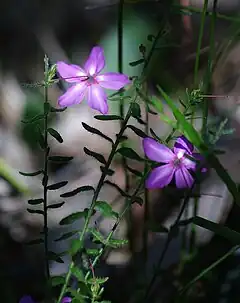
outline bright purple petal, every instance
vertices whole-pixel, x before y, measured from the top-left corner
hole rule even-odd
[[[182,165],[183,164],[186,169],[196,170],[196,167],[197,163],[190,159],[184,156],[183,157],[181,160]],[[190,156],[193,157],[193,155]]]
[[[160,167],[154,168],[150,174],[146,181],[146,187],[149,189],[163,188],[164,187],[170,183],[173,178],[175,170],[175,168],[171,165],[169,164],[167,164]]]
[[[85,79],[87,75],[86,75],[85,71],[78,66],[76,65],[70,65],[60,61],[61,62],[57,62],[57,71],[61,77],[61,78],[70,83],[73,83],[81,81]]]
[[[96,78],[95,78],[101,86],[107,89],[118,90],[130,83],[130,82],[127,75],[122,74],[113,72],[109,72],[101,75],[96,76]]]
[[[151,138],[144,138],[143,141],[143,146],[144,152],[148,158],[154,161],[161,163],[168,163],[174,159],[175,157],[174,153],[167,147],[164,145],[159,143],[153,139]]]
[[[64,107],[73,106],[71,105],[79,104],[84,98],[86,92],[87,86],[87,85],[84,81],[83,83],[79,83],[73,86],[66,91],[66,93],[59,97],[58,102],[59,106]]]
[[[61,302],[62,303],[69,303],[73,300],[69,297],[64,297]]]
[[[184,188],[190,188],[192,185],[194,181],[193,177],[191,175],[186,168],[182,167],[175,171],[175,177],[176,187],[181,189]]]
[[[93,109],[97,110],[103,114],[107,114],[108,112],[107,96],[103,89],[98,85],[90,85],[88,88],[88,96],[87,98],[89,106]]]
[[[35,302],[32,298],[31,296],[26,295],[24,296],[20,299],[19,303],[35,303]]]
[[[96,75],[103,69],[105,65],[105,61],[104,52],[102,48],[98,46],[95,47],[94,46],[84,66],[84,68],[88,74],[92,76]]]
[[[177,154],[177,153],[182,151],[183,150],[187,152],[187,153],[191,155],[193,151],[194,147],[193,146],[186,138],[187,137],[181,136],[176,140],[176,141],[174,145],[174,153]]]

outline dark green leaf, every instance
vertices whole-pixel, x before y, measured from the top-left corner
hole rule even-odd
[[[31,119],[29,120],[20,121],[25,124],[33,123],[40,120],[44,119],[45,115],[43,114],[39,114],[37,115]]]
[[[47,159],[49,159],[49,161],[58,162],[64,162],[62,163],[67,162],[73,160],[73,157],[56,156],[51,156]]]
[[[130,125],[126,126],[131,129],[134,133],[140,137],[144,138],[148,137],[148,135],[138,128],[134,126]]]
[[[61,225],[67,225],[72,223],[79,219],[84,218],[86,217],[88,212],[85,210],[81,212],[79,212],[73,213],[66,217],[62,219],[59,223]]]
[[[144,203],[142,198],[141,197],[133,196],[131,198],[132,203],[136,203],[140,205],[141,207],[143,204]]]
[[[112,210],[112,208],[107,202],[101,201],[97,201],[95,205],[95,208],[101,212],[104,217],[113,217],[117,218],[119,217],[117,213],[116,212]]]
[[[128,137],[123,135],[123,136],[120,137],[119,141],[120,143],[125,141],[128,140]],[[117,134],[117,136],[118,136],[118,135]]]
[[[106,164],[106,160],[105,159],[101,154],[94,152],[90,150],[85,147],[84,148],[84,152],[88,155],[94,157],[96,160],[105,165]]]
[[[102,166],[100,166],[100,168],[101,172],[105,171],[106,173],[106,175],[112,176],[115,172],[113,170],[109,169],[106,171],[106,168]]]
[[[118,185],[108,180],[107,180],[105,181],[104,182],[104,183],[109,185],[113,187],[124,197],[129,197],[129,195],[122,190]]]
[[[66,107],[58,109],[53,107],[51,107],[51,112],[62,112],[66,110],[68,108]]]
[[[34,210],[27,208],[27,211],[32,214],[39,214],[44,215],[44,211],[42,210]]]
[[[132,167],[126,166],[127,169],[133,174],[139,177],[142,177],[142,173],[136,170],[131,168]]]
[[[44,137],[40,128],[38,124],[37,127],[37,136],[38,142],[40,146],[43,150],[46,148]]]
[[[91,127],[85,123],[83,121],[82,123],[83,127],[89,132],[93,134],[95,134],[99,136],[112,143],[113,143],[112,139],[107,136],[97,129],[96,129],[92,127]]]
[[[104,237],[99,231],[94,228],[89,228],[89,232],[91,232],[95,240],[96,240],[102,243],[102,244],[106,244],[105,238]]]
[[[65,278],[62,276],[53,276],[55,277],[51,277],[51,286],[53,287],[64,284],[65,282]]]
[[[240,233],[237,232],[231,229],[220,224],[217,224],[213,222],[197,216],[193,218],[193,223],[197,225],[213,232],[225,238],[235,244],[240,244]]]
[[[129,63],[129,65],[133,67],[141,64],[145,62],[145,61],[143,58],[136,61],[132,62]]]
[[[32,205],[36,205],[41,204],[45,201],[41,198],[37,199],[32,199],[28,200],[28,204]]]
[[[63,143],[63,140],[61,136],[57,131],[52,128],[48,128],[48,133],[53,137],[60,143]]]
[[[121,154],[123,156],[130,159],[138,161],[144,161],[144,159],[143,159],[131,148],[125,147],[123,147],[117,150],[117,152]]]
[[[63,202],[52,204],[47,206],[48,209],[54,209],[62,207],[65,203],[64,200]]]
[[[73,239],[71,243],[70,253],[73,257],[82,247],[81,241],[78,239]]]
[[[49,113],[50,109],[50,104],[47,102],[45,102],[44,105],[44,111],[45,115]]]
[[[77,233],[79,232],[76,230],[74,231],[68,232],[64,234],[55,240],[54,241],[56,242],[68,239],[70,238]]]
[[[72,270],[72,274],[76,277],[78,281],[80,281],[84,282],[85,280],[84,274],[82,270],[78,267],[75,266]]]
[[[30,173],[20,172],[19,170],[19,174],[23,175],[24,176],[29,176],[30,177],[39,175],[43,173],[43,171],[41,170],[38,171]]]
[[[123,118],[119,116],[115,115],[98,115],[94,116],[95,119],[103,121],[107,121],[118,120],[123,120]]]
[[[50,190],[56,190],[61,188],[67,185],[68,183],[68,181],[64,181],[60,182],[47,186],[47,189]]]
[[[132,102],[131,105],[131,113],[134,118],[141,118],[141,110],[139,104],[135,102]]]
[[[64,263],[64,262],[55,252],[49,251],[48,254],[47,259],[48,257],[48,260],[54,261],[58,263]]]
[[[92,191],[96,191],[95,190],[92,186],[84,186],[77,188],[74,190],[60,195],[60,197],[65,198],[72,197],[78,194],[79,193],[92,190]]]

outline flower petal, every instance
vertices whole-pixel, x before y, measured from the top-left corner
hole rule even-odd
[[[107,96],[102,88],[98,85],[90,85],[88,88],[88,96],[87,98],[89,106],[93,109],[97,110],[103,114],[107,114],[108,112]]]
[[[70,83],[75,83],[84,80],[87,76],[87,75],[84,70],[80,67],[76,65],[70,65],[60,61],[61,62],[57,62],[57,71],[61,77],[61,78]]]
[[[104,68],[105,64],[105,60],[103,48],[96,46],[95,48],[94,46],[84,66],[84,68],[89,75],[93,76],[97,74]]]
[[[146,187],[149,189],[163,188],[164,187],[170,183],[173,178],[175,170],[175,169],[172,165],[168,164],[161,166],[153,169],[146,181]]]
[[[143,146],[144,152],[148,158],[154,161],[162,163],[168,163],[175,158],[175,156],[173,152],[167,147],[164,145],[159,143],[153,139],[151,138],[144,138],[143,141]]]
[[[177,154],[183,150],[187,152],[187,153],[191,155],[193,151],[194,148],[192,144],[187,140],[185,136],[179,136],[174,145],[174,153]]]
[[[73,300],[69,297],[64,297],[61,302],[62,303],[69,303]]]
[[[66,93],[59,97],[58,102],[59,106],[64,107],[73,106],[71,105],[79,104],[84,98],[87,87],[87,85],[84,81],[83,83],[79,83],[73,86],[66,91]]]
[[[100,85],[101,86],[107,89],[118,90],[122,88],[126,85],[130,83],[130,81],[126,75],[118,73],[113,72],[109,72],[101,75],[96,76],[96,79],[97,81]]]
[[[182,165],[183,164],[186,169],[190,169],[195,171],[196,169],[197,163],[190,159],[184,156],[183,157],[181,160]],[[192,155],[191,155],[192,157],[194,156]]]
[[[188,171],[186,168],[182,167],[175,171],[175,177],[176,187],[179,188],[190,188],[192,185],[194,181],[193,177],[192,176]]]
[[[35,303],[35,302],[32,298],[31,296],[26,295],[24,296],[20,299],[19,303]]]

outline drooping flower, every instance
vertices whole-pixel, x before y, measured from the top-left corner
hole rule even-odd
[[[20,300],[19,303],[36,303],[32,298],[31,296],[27,295],[23,296]],[[61,302],[62,303],[69,303],[73,300],[69,297],[64,297]]]
[[[105,66],[105,61],[104,52],[102,48],[97,46],[92,49],[90,54],[83,68],[76,65],[70,65],[63,62],[57,62],[57,71],[61,77],[61,78],[70,83],[74,83],[75,85],[69,88],[66,93],[61,96],[58,101],[58,104],[63,107],[67,107],[79,103],[86,97],[88,103],[91,108],[97,110],[103,114],[109,113],[108,112],[107,96],[103,88],[114,90],[118,90],[130,83],[129,79],[126,75],[114,72],[108,72],[101,74],[100,73]]]
[[[146,181],[146,187],[150,189],[158,188],[162,188],[166,186],[175,178],[176,187],[181,189],[184,188],[191,187],[194,181],[194,180],[189,170],[195,171],[197,163],[184,156],[187,155],[194,157],[198,160],[202,160],[202,157],[198,154],[193,153],[193,146],[183,135],[176,140],[173,151],[164,145],[159,143],[151,138],[147,138],[143,139],[143,145],[144,151],[146,155],[150,160],[161,163],[164,163],[164,165],[154,168],[150,174]],[[201,171],[205,171],[205,167],[204,169]]]

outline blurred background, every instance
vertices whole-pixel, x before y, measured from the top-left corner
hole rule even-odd
[[[51,64],[61,61],[79,65],[83,64],[93,46],[100,45],[104,48],[106,59],[106,71],[118,71],[117,34],[118,10],[118,0],[48,0],[1,0],[0,35],[1,42],[0,53],[0,289],[2,302],[17,302],[23,294],[30,294],[40,302],[43,298],[44,281],[43,262],[43,247],[39,245],[26,245],[26,243],[39,237],[43,224],[41,216],[29,213],[27,200],[41,197],[42,191],[40,177],[28,178],[20,175],[19,171],[31,172],[43,168],[43,154],[38,146],[36,126],[43,128],[42,123],[37,122],[33,125],[23,124],[21,120],[30,119],[43,111],[43,88],[38,84],[43,78],[45,53],[49,56]],[[132,77],[141,75],[142,65],[132,66],[128,64],[141,58],[138,45],[144,44],[148,52],[152,45],[153,38],[162,28],[162,36],[152,58],[145,77],[151,95],[156,93],[155,87],[158,83],[176,100],[186,92],[186,88],[194,89],[193,74],[201,15],[193,12],[185,19],[181,13],[179,5],[188,5],[201,12],[204,0],[180,1],[142,0],[124,4],[123,31],[123,72]],[[236,19],[220,18],[216,20],[216,50],[221,49],[213,74],[209,93],[216,97],[209,99],[210,125],[213,129],[227,117],[226,131],[217,143],[217,147],[225,152],[218,157],[236,182],[240,180],[239,168],[240,78],[239,74],[240,60],[239,43],[240,21],[238,17],[240,10],[240,0],[218,0],[217,12]],[[100,176],[99,163],[84,154],[83,146],[107,156],[111,147],[98,137],[93,140],[80,122],[85,122],[113,138],[120,128],[118,122],[109,122],[111,126],[93,119],[94,112],[84,103],[50,116],[50,123],[62,136],[64,141],[61,145],[50,139],[51,155],[74,156],[74,160],[66,165],[50,164],[50,183],[68,180],[68,185],[61,191],[49,192],[49,203],[61,202],[60,194],[84,185],[96,186]],[[143,212],[140,206],[133,205],[131,228],[127,219],[121,223],[115,237],[129,238],[131,244],[108,252],[102,259],[96,271],[100,275],[109,277],[103,297],[113,303],[130,302],[133,295],[138,292],[143,256],[142,248]],[[162,278],[157,279],[148,302],[172,302],[179,285],[185,285],[202,270],[215,261],[233,246],[230,242],[199,227],[195,230],[197,247],[186,257],[182,258],[182,247],[181,234],[172,241],[163,264]],[[192,288],[180,302],[227,302],[239,302],[240,257],[237,253],[225,261]],[[232,201],[231,195],[213,170],[203,181],[200,193],[198,215],[214,222],[220,222],[239,232],[239,209]],[[75,197],[69,198],[62,208],[49,210],[50,250],[60,254],[68,249],[70,240],[54,241],[64,233],[82,228],[82,219],[67,227],[59,226],[59,220],[74,212],[80,211],[89,206],[91,195],[83,193]],[[150,193],[151,217],[159,226],[170,227],[175,220],[182,202],[181,193],[167,189]],[[150,233],[147,279],[151,278],[154,264],[158,262],[166,237],[165,233]],[[105,185],[99,199],[110,203],[117,212],[124,206],[124,200],[114,188]],[[200,60],[200,75],[206,68],[209,49],[209,35],[210,17],[207,17]],[[149,114],[149,123],[159,137],[164,137],[170,132],[171,128],[156,116]],[[58,97],[66,91],[68,85],[61,81],[49,89],[50,104],[56,107]],[[70,259],[66,256],[62,256],[63,263],[51,261],[51,276],[57,276],[66,273]],[[117,158],[112,165],[116,172],[110,180],[123,188],[125,183],[123,170]],[[114,222],[96,215],[96,221],[100,230],[107,234]],[[129,132],[129,143],[139,154],[143,154],[140,138]],[[190,218],[193,214],[194,198],[191,198],[184,218]],[[110,104],[110,113],[118,113],[119,103],[113,100]],[[212,11],[214,1],[208,0],[208,10]],[[164,105],[165,115],[171,116],[169,109]],[[187,230],[185,236],[188,241],[191,233]],[[131,163],[132,167],[143,169],[135,163]],[[199,129],[201,122],[196,121],[195,126]],[[87,237],[86,244],[92,242]],[[131,186],[135,184],[132,177]]]

